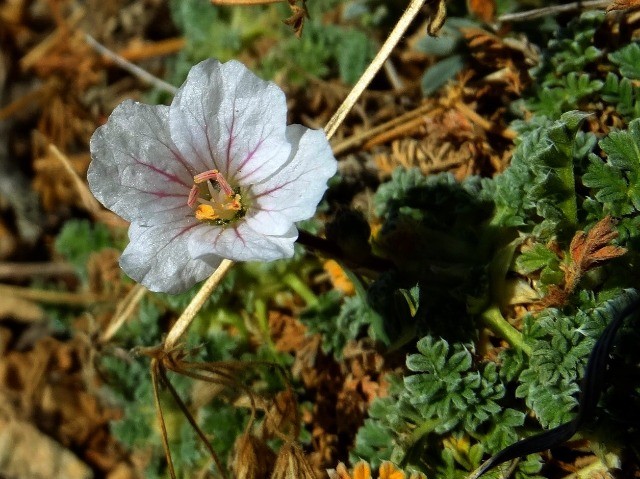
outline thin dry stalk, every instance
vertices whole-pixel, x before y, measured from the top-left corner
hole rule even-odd
[[[0,297],[5,296],[29,300],[41,303],[74,306],[89,306],[96,303],[109,301],[113,299],[109,297],[90,293],[77,293],[36,289],[28,287],[24,287],[5,285],[0,285]]]
[[[70,263],[54,262],[37,262],[31,263],[9,262],[0,262],[0,279],[10,279],[15,280],[36,277],[74,276],[76,276],[75,268]]]
[[[223,479],[229,479],[217,454],[211,445],[205,434],[199,426],[173,386],[166,375],[166,371],[163,362],[155,360],[154,369],[157,381],[158,377],[162,383],[166,386],[178,406],[206,448],[213,459]],[[166,443],[165,449],[165,453],[168,453],[167,457],[170,463],[170,455],[167,437],[166,436],[166,427],[163,427],[163,443]],[[155,403],[159,406],[160,402],[158,397]],[[175,471],[173,471],[172,479],[175,479]],[[154,393],[158,390],[154,385]]]
[[[526,21],[547,16],[556,15],[562,13],[592,9],[603,9],[611,3],[611,0],[588,0],[586,1],[580,1],[566,4],[556,5],[520,12],[505,14],[497,18],[498,22],[515,22]]]
[[[138,283],[136,286],[132,288],[122,301],[118,305],[109,326],[101,337],[99,342],[104,343],[110,341],[120,328],[133,314],[136,307],[148,291],[145,287]]]
[[[193,320],[213,291],[224,277],[234,263],[230,260],[224,259],[213,273],[206,281],[193,299],[180,316],[169,332],[164,343],[164,351],[170,351],[175,349],[176,345],[180,338],[185,332]]]
[[[173,95],[177,92],[177,87],[174,86],[160,79],[134,64],[124,58],[106,47],[93,38],[90,34],[85,34],[85,41],[95,50],[112,61],[117,65],[130,73],[134,76],[158,89]]]
[[[406,122],[422,115],[432,110],[435,107],[430,103],[426,103],[398,117],[388,121],[380,125],[349,137],[337,143],[332,148],[334,155],[338,155],[342,153],[358,146],[365,142],[369,139],[394,128]]]
[[[385,62],[413,20],[419,12],[425,0],[412,0],[408,7],[371,63],[325,127],[324,129],[328,139],[331,139],[335,133],[355,104],[363,92],[373,79]]]
[[[67,156],[62,153],[55,145],[49,144],[49,150],[53,155],[53,156],[59,160],[71,178],[85,208],[90,213],[95,216],[101,211],[101,206],[89,190],[87,186],[74,169]]]

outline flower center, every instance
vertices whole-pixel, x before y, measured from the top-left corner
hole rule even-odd
[[[195,209],[194,215],[198,220],[212,223],[219,226],[224,225],[241,218],[245,215],[246,209],[242,202],[242,198],[239,192],[239,187],[235,191],[218,170],[210,170],[194,176],[194,183],[188,197],[188,206]]]

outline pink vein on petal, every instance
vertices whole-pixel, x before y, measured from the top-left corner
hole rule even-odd
[[[178,237],[184,234],[195,227],[200,225],[200,223],[196,223],[182,228],[177,234],[172,237],[162,249],[164,249],[170,243],[176,239]]]
[[[201,157],[199,152],[195,145],[195,141],[193,141],[193,136],[191,142],[187,142],[195,156],[206,169],[208,162]],[[200,123],[197,117],[192,111],[185,109],[180,109],[185,111],[189,115],[193,118],[196,123],[204,130],[206,136],[206,125],[204,128]],[[209,155],[213,161],[213,159],[210,150]],[[209,141],[208,135],[206,140]],[[202,104],[202,98],[201,100],[201,106]]]
[[[210,136],[209,133],[209,129],[205,122],[204,127],[204,132],[207,143],[207,147],[209,151],[210,156],[213,161],[213,165],[215,168],[216,164],[215,160],[213,157],[213,150],[211,144]]]
[[[301,173],[295,178],[290,179],[283,183],[269,190],[264,191],[259,194],[254,194],[253,197],[255,198],[259,198],[263,196],[268,195],[274,192],[279,190],[288,185],[296,182],[304,175],[312,172],[319,168],[314,168]]]
[[[238,171],[241,171],[244,166],[250,161],[263,143],[265,139],[261,138],[253,150],[249,152],[247,156],[243,161],[238,168]],[[238,178],[238,180],[242,180],[251,175],[260,169],[260,165],[259,167],[245,174]]]
[[[236,236],[240,241],[242,241],[243,246],[246,246],[246,242],[243,237],[239,234],[237,227],[234,227],[233,229]]]
[[[234,139],[233,135],[235,126],[235,113],[236,97],[234,97],[232,109],[232,115],[230,128],[228,132],[229,134],[229,141],[227,146],[226,157],[226,169],[225,174],[229,177],[231,150]]]
[[[243,237],[239,234],[237,227],[233,227],[234,232],[236,236],[243,244],[243,246],[246,246],[246,242]],[[216,245],[217,247],[218,242],[224,231],[224,229],[221,229],[217,236],[215,238],[213,243],[215,247]]]
[[[186,196],[183,194],[168,193],[161,191],[149,191],[138,188],[132,186],[128,188],[130,188],[135,190],[139,192],[139,193],[151,195],[153,196],[161,199],[171,197],[179,198],[183,198]]]
[[[181,155],[177,152],[169,145],[160,139],[152,136],[153,135],[148,135],[142,134],[141,136],[149,138],[153,140],[157,141],[171,152],[178,161],[186,170],[192,176],[192,168]]]
[[[146,163],[131,155],[128,155],[138,164],[145,166],[167,178],[167,179],[171,181],[179,184],[185,187],[189,188],[189,186],[185,183],[178,177],[176,175],[172,174],[160,169],[153,165]]]

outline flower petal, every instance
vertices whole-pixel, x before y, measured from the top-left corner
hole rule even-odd
[[[160,291],[170,293],[180,293],[209,276],[222,260],[218,257],[211,256],[195,259],[190,256],[188,250],[188,244],[190,237],[203,225],[194,219],[184,219],[173,223],[150,226],[141,226],[137,224],[130,224],[129,235],[130,242],[120,258],[120,265],[126,274],[152,291]]]
[[[261,80],[242,64],[234,60],[223,64],[211,58],[191,68],[186,81],[177,93],[170,107],[169,119],[171,136],[177,147],[199,172],[217,168],[230,183],[246,185],[262,180],[276,171],[289,158],[290,146],[285,138],[286,118],[286,100],[283,91],[273,83]]]
[[[327,188],[327,180],[333,176],[337,169],[337,164],[325,135],[321,130],[311,130],[300,125],[290,125],[287,129],[287,139],[292,143],[292,152],[289,160],[281,169],[265,180],[251,187],[252,199],[253,204],[245,219],[252,229],[265,234],[282,234],[288,230],[293,222],[304,220],[314,216],[318,204]]]
[[[187,199],[193,179],[187,163],[183,160],[168,134],[168,106],[150,106],[126,100],[114,110],[106,124],[97,129],[91,139],[90,145],[92,160],[87,175],[90,189],[96,198],[106,207],[128,221],[146,224],[155,224],[172,221],[189,213]]]
[[[216,255],[236,261],[269,261],[293,257],[294,243],[298,236],[296,227],[292,225],[284,234],[271,236],[258,233],[252,229],[244,222],[240,222],[232,226],[200,228],[189,237],[189,254],[194,258],[206,257],[210,255]]]

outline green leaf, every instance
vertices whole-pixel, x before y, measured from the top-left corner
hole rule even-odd
[[[346,83],[351,85],[355,84],[369,64],[375,53],[371,39],[362,31],[353,30],[348,34],[343,35],[340,42],[340,47],[336,49],[336,53],[341,79]]]
[[[547,267],[556,268],[559,264],[559,259],[556,254],[541,244],[536,243],[529,249],[523,252],[516,260],[516,272],[523,274],[529,274]]]
[[[640,46],[637,42],[633,42],[608,56],[611,61],[620,67],[620,72],[624,77],[635,80],[640,80]]]
[[[613,131],[600,142],[600,146],[608,154],[608,161],[612,166],[621,170],[630,171],[637,171],[640,167],[640,119],[636,119],[629,124],[628,130],[624,131]]]
[[[77,220],[73,219],[66,222],[55,240],[55,247],[56,251],[75,267],[81,277],[85,281],[88,279],[87,262],[91,254],[107,247],[113,247],[114,241],[108,228],[102,223],[92,223],[87,220]]]
[[[451,56],[439,61],[427,69],[424,74],[421,81],[422,91],[425,97],[430,95],[455,77],[464,67],[464,58],[460,55],[453,55]]]
[[[608,156],[606,162],[595,155],[590,155],[588,168],[582,179],[583,185],[595,189],[595,196],[613,215],[622,216],[640,210],[640,118],[630,122],[628,130],[612,132],[598,144]]]

